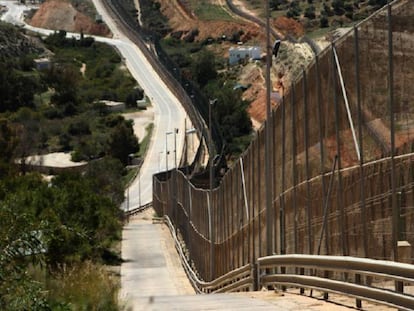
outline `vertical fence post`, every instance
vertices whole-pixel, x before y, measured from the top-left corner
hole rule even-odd
[[[281,254],[286,254],[286,246],[285,223],[285,200],[286,178],[286,135],[285,137],[286,131],[286,115],[285,98],[283,94],[282,103],[282,169],[281,184],[280,207],[280,223],[281,231],[280,235],[281,243],[280,241],[281,247]]]
[[[366,206],[365,193],[365,178],[364,167],[363,128],[362,124],[363,120],[362,116],[361,97],[360,72],[359,49],[359,37],[358,28],[354,26],[355,64],[355,69],[356,91],[357,104],[358,118],[358,127],[360,158],[359,164],[360,176],[360,195],[361,213],[363,240],[363,248],[364,254],[362,256],[369,257],[368,247],[367,218]]]
[[[212,207],[212,197],[211,199],[212,193],[213,192],[209,191],[207,193],[206,191],[207,197],[207,202],[208,220],[209,232],[210,248],[209,257],[210,272],[209,270],[210,276],[210,281],[214,279],[214,242],[213,237],[214,237],[213,232],[213,228]]]
[[[262,235],[261,230],[262,226],[261,219],[261,208],[262,204],[261,187],[261,181],[262,173],[261,164],[262,166],[261,159],[261,154],[260,149],[262,137],[259,133],[258,137],[258,141],[256,145],[257,149],[256,153],[257,163],[256,163],[258,171],[258,177],[256,181],[257,201],[258,201],[257,208],[257,212],[258,224],[257,228],[258,232],[258,252],[257,256],[260,257],[262,256]]]
[[[280,232],[280,206],[276,201],[278,191],[277,190],[277,167],[278,169],[277,160],[277,153],[278,151],[276,147],[277,145],[277,138],[276,131],[277,127],[276,118],[276,111],[273,111],[273,125],[272,129],[273,141],[273,156],[272,154],[273,160],[273,170],[272,174],[273,178],[273,190],[272,201],[273,215],[272,213],[274,225],[274,230],[273,234],[274,238],[273,242],[274,244],[274,253],[280,254],[280,236],[279,238]]]
[[[255,207],[257,206],[256,199],[256,195],[255,186],[256,182],[255,175],[256,177],[254,166],[255,168],[255,159],[256,149],[255,147],[257,143],[257,139],[252,143],[251,148],[251,155],[252,155],[250,159],[251,171],[251,180],[252,178],[251,187],[251,199],[252,199],[251,203],[251,207],[252,236],[252,248],[251,252],[252,252],[251,261],[253,264],[256,260],[256,236],[257,236],[255,232]]]
[[[388,100],[390,117],[391,145],[391,172],[392,204],[392,243],[393,261],[399,261],[398,250],[398,242],[400,230],[400,210],[397,201],[396,179],[395,154],[395,135],[394,112],[394,73],[393,50],[393,42],[392,19],[391,2],[388,0],[387,10],[388,28]],[[396,291],[403,292],[403,282],[395,282]]]
[[[271,160],[272,151],[271,140],[272,119],[271,114],[271,83],[270,68],[272,60],[272,55],[270,43],[270,16],[269,1],[265,1],[266,3],[265,7],[266,21],[266,112],[265,135],[265,184],[266,212],[266,255],[272,255],[273,251],[273,211],[272,206],[273,196],[272,174],[273,172]]]
[[[332,63],[333,85],[333,89],[335,112],[335,126],[337,155],[338,173],[338,183],[336,195],[337,201],[337,210],[339,210],[339,225],[341,233],[340,244],[341,244],[342,254],[345,255],[347,254],[346,248],[345,225],[345,215],[344,211],[342,182],[341,165],[341,150],[340,125],[340,114],[338,101],[337,86],[338,82],[337,77],[337,68],[335,60],[335,46],[332,42]]]
[[[319,63],[319,56],[317,55],[315,59],[315,70],[316,74],[317,92],[317,107],[319,131],[320,151],[320,167],[322,194],[322,211],[326,203],[326,190],[324,174],[325,173],[325,169],[324,165],[325,161],[324,146],[323,121],[324,119],[322,115],[322,98],[321,83]],[[325,246],[326,244],[326,253],[329,254],[329,244],[326,240]],[[326,234],[327,240],[329,235],[328,228]]]
[[[309,150],[308,132],[309,128],[308,113],[307,75],[305,70],[303,70],[303,102],[304,108],[303,106],[304,124],[304,134],[305,164],[306,186],[306,202],[307,222],[308,244],[308,253],[312,255],[313,249],[312,250],[311,224],[311,217],[310,194],[310,185],[309,181],[310,177],[309,164]]]
[[[297,221],[298,215],[296,197],[297,174],[296,159],[296,142],[297,144],[296,137],[296,106],[295,102],[296,98],[295,90],[295,86],[293,83],[291,86],[291,106],[290,104],[291,112],[291,131],[292,135],[291,140],[291,145],[292,159],[291,157],[292,165],[292,201],[294,216],[293,222],[294,228],[294,253],[298,253],[298,228]]]

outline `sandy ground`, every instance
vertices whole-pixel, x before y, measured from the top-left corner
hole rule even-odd
[[[26,158],[26,162],[32,165],[52,167],[62,168],[65,167],[74,167],[81,166],[86,164],[86,162],[73,162],[71,159],[71,153],[57,152],[56,153],[52,153],[43,155],[33,155]]]

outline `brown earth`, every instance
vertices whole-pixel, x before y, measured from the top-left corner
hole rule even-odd
[[[50,0],[45,2],[44,2],[33,16],[29,22],[31,26],[57,30],[64,30],[70,32],[81,32],[94,35],[106,36],[110,36],[111,34],[107,26],[101,23],[96,23],[93,19],[74,8],[72,4],[68,1],[62,0]]]
[[[273,21],[273,26],[280,31],[285,34],[291,35],[295,37],[300,37],[304,35],[304,28],[302,24],[294,19],[286,17],[287,16],[281,16],[279,17]]]
[[[195,40],[200,41],[210,37],[215,38],[221,37],[223,35],[230,36],[235,32],[241,30],[245,33],[241,36],[241,41],[245,42],[250,40],[252,38],[258,38],[262,32],[257,25],[242,20],[228,21],[221,21],[217,20],[205,21],[200,20],[186,7],[182,5],[180,1],[174,0],[160,0],[161,8],[161,13],[167,17],[173,32],[182,31],[184,36],[188,32],[194,29],[198,29],[199,33]]]
[[[244,34],[240,37],[242,42],[253,42],[260,45],[264,51],[265,45],[265,32],[257,25],[233,15],[230,11],[229,14],[235,17],[235,21],[204,21],[197,19],[197,17],[191,10],[189,5],[185,6],[182,1],[174,0],[160,0],[162,14],[168,18],[172,32],[182,32],[182,38],[187,33],[193,29],[198,29],[199,33],[195,40],[201,41],[209,37],[217,38],[223,35],[230,36],[236,31],[243,30]],[[244,65],[238,81],[242,84],[251,86],[243,93],[244,99],[251,102],[248,111],[256,128],[259,127],[266,117],[266,112],[265,105],[266,101],[265,88],[265,80],[263,76],[263,66],[257,66],[253,64]],[[296,36],[302,36],[304,31],[300,23],[292,19],[281,17],[274,21],[274,27],[278,29],[285,34]],[[278,93],[282,88],[282,83],[289,85],[289,81],[291,74],[284,74],[291,68],[285,68],[282,64],[278,64],[276,67],[272,68],[273,82],[274,80],[273,91]],[[221,44],[221,51],[214,50],[225,57],[228,57],[228,52],[229,44]],[[222,5],[225,10],[229,11],[225,5],[225,1],[220,0],[210,1],[217,5]],[[243,10],[247,10],[242,2],[238,1],[237,5],[243,7]],[[286,49],[291,50],[296,49],[290,45],[286,45]],[[287,60],[290,66],[295,62]],[[272,106],[278,104],[273,99]],[[290,52],[286,54],[294,54]]]

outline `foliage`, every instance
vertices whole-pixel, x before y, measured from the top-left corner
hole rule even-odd
[[[61,274],[59,266],[76,267],[80,263],[87,259],[100,262],[115,240],[120,240],[121,213],[116,204],[112,201],[111,197],[119,197],[122,189],[115,189],[111,187],[113,179],[107,178],[108,173],[103,167],[94,167],[93,173],[88,173],[84,176],[77,174],[64,174],[54,178],[50,184],[43,181],[39,175],[31,174],[6,178],[0,181],[0,250],[0,308],[6,310],[48,310],[48,299],[43,289],[49,285],[44,282],[35,282],[27,272],[30,264],[47,264],[46,273]],[[101,187],[99,193],[95,190]],[[113,298],[107,297],[110,302]],[[66,277],[63,273],[62,278]]]
[[[118,310],[117,302],[117,296],[118,286],[113,276],[112,276],[100,266],[89,261],[81,265],[65,266],[58,268],[58,270],[51,273],[47,282],[48,290],[48,299],[49,303],[53,309],[74,310],[106,310],[104,311]]]
[[[11,201],[0,201],[0,301],[0,309],[5,310],[41,310],[46,309],[47,305],[45,296],[40,285],[29,277],[25,268],[29,262],[41,262],[41,243],[35,232],[39,232],[40,226],[36,221],[32,215],[23,213],[16,210],[16,204]],[[26,258],[30,255],[30,261]]]
[[[198,83],[201,88],[205,86],[209,81],[215,79],[217,76],[217,72],[215,68],[215,57],[213,53],[208,51],[202,51],[198,56],[192,64],[192,72],[194,80]]]
[[[135,153],[139,151],[139,146],[138,141],[136,137],[133,132],[132,121],[127,121],[116,125],[112,130],[110,135],[109,148],[109,154],[113,157],[121,161],[124,165],[128,165],[128,158],[129,154]]]
[[[26,56],[0,64],[0,72],[5,82],[0,85],[0,109],[14,111],[9,118],[13,121],[8,127],[2,126],[2,131],[12,127],[16,143],[8,145],[14,146],[12,154],[6,148],[7,158],[7,163],[16,158],[24,158],[31,154],[41,152],[72,151],[73,159],[79,161],[99,158],[116,152],[111,149],[110,141],[114,126],[109,125],[104,121],[108,114],[104,105],[94,104],[98,100],[105,99],[124,101],[131,105],[144,96],[143,91],[136,87],[136,83],[133,79],[120,65],[120,58],[113,48],[99,43],[94,42],[93,38],[84,38],[80,40],[68,39],[65,32],[61,31],[51,35],[45,39],[48,48],[55,53],[50,68],[39,72],[30,67],[32,57]],[[25,79],[31,79],[37,83],[38,88],[34,89]],[[0,153],[0,175],[6,171],[2,168],[4,161]],[[22,72],[22,67],[30,68],[30,73]],[[80,68],[83,64],[85,70],[81,73]],[[36,94],[36,104],[33,99]],[[25,171],[24,164],[21,171]],[[120,123],[127,122],[122,119]],[[45,98],[42,93],[47,93]],[[6,141],[0,141],[4,145]]]
[[[142,100],[144,97],[144,92],[143,90],[139,88],[134,88],[126,97],[125,102],[126,106],[132,108],[136,108],[137,106],[137,102],[138,100]]]
[[[149,0],[141,0],[140,3],[141,12],[141,16],[145,16],[144,23],[144,27],[162,35],[163,36],[167,34],[170,30],[168,23],[168,19],[161,14],[160,10],[161,6],[157,1]],[[132,1],[131,2],[130,6],[135,8]]]
[[[250,141],[250,135],[252,131],[252,124],[249,116],[246,110],[248,103],[242,100],[239,91],[233,89],[233,85],[230,83],[224,83],[224,81],[216,81],[215,83],[211,83],[206,88],[206,92],[210,98],[215,98],[218,100],[212,109],[214,118],[219,127],[226,145],[226,154],[230,157],[240,154],[247,146]],[[249,137],[246,139],[242,139],[242,137]]]
[[[110,47],[97,43],[91,38],[67,39],[64,32],[59,32],[46,39],[46,46],[55,53],[49,70],[39,71],[32,67],[34,55],[28,53],[14,57],[0,57],[0,151],[0,310],[86,310],[93,309],[116,310],[116,287],[97,266],[114,257],[112,248],[114,241],[119,241],[122,224],[122,213],[117,206],[125,199],[122,181],[125,170],[121,162],[105,155],[114,154],[119,150],[112,150],[113,140],[126,139],[124,150],[133,147],[137,151],[138,145],[132,131],[132,123],[119,116],[111,116],[102,106],[93,103],[106,96],[123,101],[129,96],[137,96],[136,84],[121,66],[119,55]],[[38,152],[57,151],[74,149],[81,159],[104,158],[92,162],[84,174],[63,174],[46,183],[40,175],[30,173],[19,175],[12,169],[14,160]],[[45,274],[44,278],[36,278],[28,272],[35,265]],[[68,289],[63,295],[55,293],[64,287]],[[69,291],[75,292],[75,288],[80,289],[72,297]],[[92,262],[82,268],[84,261]],[[81,72],[82,65],[87,69]],[[85,291],[89,287],[94,290]]]
[[[34,94],[45,89],[39,79],[36,75],[28,75],[23,72],[19,71],[19,64],[15,63],[12,61],[7,63],[3,62],[0,62],[0,81],[3,81],[0,84],[0,112],[11,111],[15,111],[19,108],[25,106],[30,107],[34,107]]]
[[[197,5],[194,11],[197,16],[200,20],[213,20],[228,21],[232,21],[233,17],[225,10],[219,5],[210,3],[206,1],[197,1]]]
[[[11,123],[11,122],[4,118],[0,118],[0,178],[7,174],[10,169],[9,165],[13,158],[14,151],[18,143],[17,132],[15,127]]]
[[[323,28],[329,27],[329,22],[328,18],[324,15],[322,15],[320,19],[320,27]]]
[[[310,19],[315,19],[316,17],[315,11],[315,7],[311,5],[312,6],[308,6],[305,11],[304,16]]]

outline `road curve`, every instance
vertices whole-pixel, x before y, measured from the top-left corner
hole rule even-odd
[[[160,170],[165,170],[174,167],[175,158],[174,147],[174,139],[176,143],[176,158],[180,159],[183,147],[185,126],[184,122],[185,118],[189,119],[177,98],[173,94],[168,88],[152,67],[138,47],[131,42],[127,37],[123,35],[102,4],[99,0],[92,0],[98,12],[103,18],[114,35],[121,43],[116,45],[119,50],[126,61],[126,65],[134,77],[142,87],[154,106],[155,117],[154,120],[154,128],[150,144],[142,167],[139,175],[127,190],[126,196],[127,198],[123,205],[124,210],[132,209],[152,201],[152,175]],[[178,129],[178,133],[174,135],[174,129]],[[172,134],[166,135],[167,132]]]
[[[140,86],[144,89],[145,93],[150,99],[154,107],[154,128],[148,149],[139,175],[126,191],[126,199],[122,206],[124,210],[132,209],[152,201],[152,175],[160,171],[173,168],[175,160],[174,141],[176,142],[176,157],[178,162],[181,157],[183,148],[185,127],[184,120],[189,120],[179,101],[168,88],[152,67],[138,47],[122,34],[99,0],[93,0],[95,7],[113,33],[115,38],[109,38],[94,36],[95,40],[115,46],[119,51],[124,59],[127,67]],[[33,27],[23,22],[23,14],[29,7],[13,1],[1,0],[0,4],[8,7],[8,11],[0,18],[5,21],[45,35],[51,34],[56,31]],[[80,38],[80,34],[73,33],[67,33],[68,37]],[[174,134],[174,129],[178,129],[178,133]],[[167,132],[172,134],[166,136]]]

